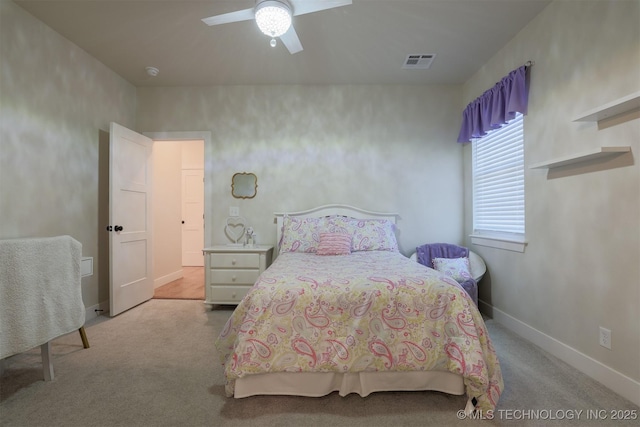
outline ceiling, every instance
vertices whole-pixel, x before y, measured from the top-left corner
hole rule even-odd
[[[209,27],[200,20],[205,17],[254,7],[252,0],[16,0],[17,4],[77,45],[135,86],[194,86],[260,84],[458,84],[466,81],[550,2],[542,0],[354,0],[351,5],[294,17],[293,24],[304,48],[302,52],[291,55],[280,42],[275,48],[270,47],[269,38],[259,31],[253,20]],[[436,54],[430,69],[408,70],[402,68],[408,54]],[[147,66],[158,67],[159,74],[152,78],[144,71]]]

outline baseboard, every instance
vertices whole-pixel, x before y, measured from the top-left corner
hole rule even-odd
[[[177,280],[183,277],[184,275],[183,270],[182,268],[178,270],[169,274],[158,278],[154,280],[154,289],[169,283],[175,280]]]
[[[95,305],[89,307],[85,307],[85,322],[86,322],[101,315],[107,315],[109,312],[109,301],[107,300]],[[183,270],[181,269],[177,271],[170,274],[154,280],[154,289],[181,278],[183,277]]]
[[[529,341],[602,384],[621,396],[640,406],[640,382],[633,379],[613,369],[569,346],[513,317],[483,301],[479,299],[479,305],[481,312],[489,314],[497,322],[523,338]]]
[[[107,300],[95,305],[89,307],[85,307],[85,323],[89,320],[97,317],[100,315],[107,315],[109,312],[109,301]],[[154,280],[154,289],[155,289],[166,284],[183,277],[183,270],[181,269],[177,271],[170,274]]]
[[[89,307],[85,307],[85,323],[90,320],[95,318],[99,316],[108,314],[109,310],[109,301],[105,301],[98,304]]]

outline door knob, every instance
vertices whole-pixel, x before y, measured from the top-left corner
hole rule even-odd
[[[112,231],[112,227],[113,226],[109,225],[107,227],[106,225],[106,230],[110,232]]]
[[[118,232],[123,230],[123,226],[119,226],[117,224],[114,228],[114,231]]]

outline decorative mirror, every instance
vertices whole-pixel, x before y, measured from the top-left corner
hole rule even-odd
[[[235,173],[232,178],[232,185],[231,183],[233,197],[238,198],[244,199],[251,198],[255,197],[257,193],[257,178],[255,174],[251,173],[243,173]]]

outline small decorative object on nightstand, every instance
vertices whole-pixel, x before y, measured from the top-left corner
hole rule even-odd
[[[233,217],[229,217],[227,218],[224,230],[226,236],[232,241],[234,245],[244,245],[240,241],[245,234],[246,230],[246,224],[247,222],[245,218],[238,216]]]
[[[258,277],[271,263],[273,251],[273,246],[265,245],[256,245],[249,247],[226,245],[220,245],[202,249],[205,256],[205,304],[209,305],[220,304],[228,304],[237,305],[255,283]]]
[[[253,248],[256,242],[255,241],[255,235],[254,231],[252,227],[248,227],[245,233],[246,237],[245,246],[249,248]]]

